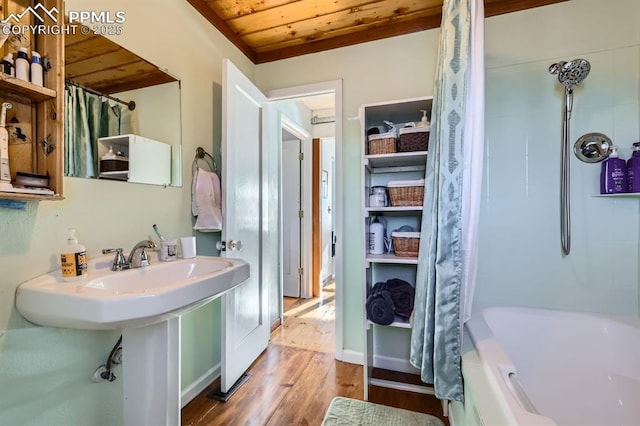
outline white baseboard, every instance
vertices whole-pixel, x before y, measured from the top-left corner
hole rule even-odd
[[[419,370],[413,367],[407,359],[395,358],[376,355],[374,357],[374,365],[375,367],[393,371],[415,374],[420,374]],[[350,350],[344,350],[342,353],[341,361],[354,364],[363,365],[364,363],[364,357],[363,353]]]
[[[353,364],[362,365],[364,364],[364,360],[363,353],[349,350],[343,350],[340,358],[336,358],[340,361],[341,361]]]
[[[209,385],[220,376],[220,372],[221,366],[219,362],[218,364],[211,368],[203,375],[182,391],[181,396],[181,407],[183,407],[187,404],[203,391]]]

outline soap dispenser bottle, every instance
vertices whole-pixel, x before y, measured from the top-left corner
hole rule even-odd
[[[625,161],[618,157],[617,146],[612,146],[612,151],[609,157],[602,162],[600,178],[600,190],[601,194],[606,194],[623,193],[627,191],[627,167]]]
[[[67,246],[64,251],[60,256],[61,262],[62,280],[68,282],[73,281],[87,277],[88,270],[86,250],[85,246],[79,243],[75,235],[75,229],[70,228],[67,242]]]
[[[423,114],[421,120],[418,124],[417,127],[425,127],[429,129],[430,131],[430,123],[427,117],[427,110],[420,110],[422,113]]]
[[[627,166],[628,192],[632,193],[636,193],[640,192],[640,142],[635,142],[637,143],[633,143],[633,150],[631,158],[627,162]]]

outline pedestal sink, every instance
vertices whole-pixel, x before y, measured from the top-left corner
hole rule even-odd
[[[147,267],[116,272],[110,270],[113,257],[102,257],[89,262],[89,277],[84,281],[63,282],[59,270],[35,278],[20,285],[17,290],[16,305],[19,312],[29,321],[44,326],[83,329],[121,329],[123,334],[123,355],[124,425],[180,425],[180,315],[222,295],[227,291],[239,285],[249,277],[249,265],[243,260],[217,257],[199,256],[191,259],[182,259],[171,262],[156,262]]]

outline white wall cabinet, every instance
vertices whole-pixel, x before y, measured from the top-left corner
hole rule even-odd
[[[360,106],[362,177],[363,184],[361,205],[364,221],[363,273],[365,286],[363,290],[365,302],[372,287],[377,283],[397,278],[405,281],[415,287],[418,257],[398,257],[393,253],[369,254],[369,225],[375,216],[383,217],[387,224],[385,235],[390,239],[392,231],[404,225],[410,225],[419,231],[421,222],[422,206],[393,206],[389,205],[382,207],[369,205],[370,188],[376,186],[386,186],[390,181],[403,180],[415,180],[424,179],[427,151],[396,152],[381,154],[369,154],[367,131],[374,127],[379,127],[381,132],[385,131],[385,120],[394,123],[399,130],[409,122],[418,123],[422,115],[420,110],[427,110],[430,118],[432,101],[432,97],[425,97],[394,101]],[[428,388],[420,385],[383,379],[384,375],[378,375],[379,369],[397,371],[405,373],[418,373],[409,363],[411,325],[408,320],[397,316],[391,325],[379,325],[369,319],[365,308],[364,329],[364,398],[368,399],[370,385],[382,386],[425,393],[431,393]]]
[[[161,185],[167,186],[171,184],[171,145],[166,143],[157,141],[137,135],[129,134],[98,138],[98,154],[101,159],[112,148],[114,153],[120,152],[127,160],[128,166],[127,170],[113,171],[100,171],[99,177],[105,179],[122,180],[130,182]]]

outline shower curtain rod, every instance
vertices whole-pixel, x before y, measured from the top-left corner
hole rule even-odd
[[[65,78],[65,84],[72,85],[81,88],[86,91],[93,94],[109,99],[122,104],[127,105],[128,109],[132,111],[135,109],[136,105],[134,101],[127,102],[115,97],[100,92],[75,82],[72,80]]]

